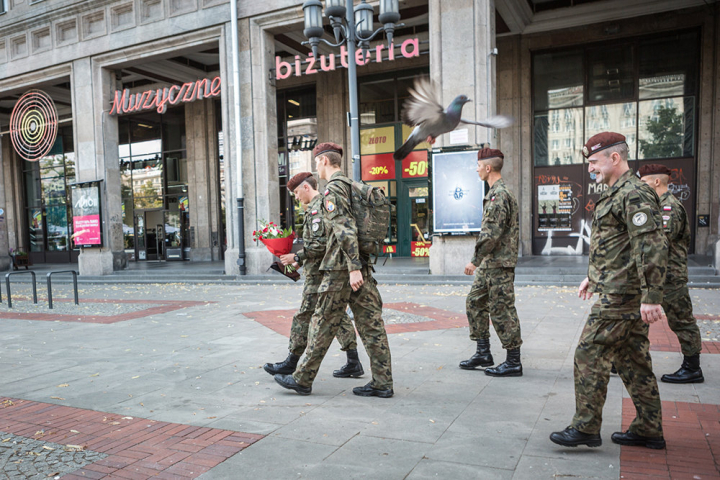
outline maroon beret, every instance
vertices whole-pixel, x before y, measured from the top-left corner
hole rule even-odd
[[[611,132],[604,132],[595,135],[590,138],[582,149],[583,156],[587,158],[600,151],[619,144],[626,143],[626,137],[622,134]]]
[[[638,173],[641,178],[648,175],[658,175],[658,174],[671,176],[671,172],[668,167],[658,164],[647,164],[640,167]]]
[[[313,176],[312,172],[300,172],[292,177],[287,184],[287,189],[292,192],[303,182],[308,178]]]
[[[477,156],[478,160],[481,160],[489,158],[499,158],[504,159],[504,155],[499,149],[484,148],[479,151]]]
[[[339,145],[331,142],[327,142],[316,145],[313,150],[313,157],[316,157],[324,153],[333,152],[340,154],[342,156],[343,152],[343,148]]]

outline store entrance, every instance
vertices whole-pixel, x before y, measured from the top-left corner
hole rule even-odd
[[[153,209],[151,210],[136,210],[134,222],[135,252],[135,258],[139,261],[165,260],[170,261],[178,261],[190,259],[187,252],[188,246],[186,240],[189,236],[189,218],[188,211]]]
[[[401,195],[399,201],[398,233],[399,237],[398,256],[428,257],[431,240],[429,229],[429,191],[427,179],[402,182]]]

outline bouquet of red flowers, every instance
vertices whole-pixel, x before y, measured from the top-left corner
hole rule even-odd
[[[291,229],[283,229],[272,222],[267,222],[260,219],[260,229],[253,231],[253,239],[256,241],[261,241],[272,254],[278,257],[290,253],[292,249],[293,242],[295,235]],[[294,281],[298,280],[300,276],[291,265],[285,266],[280,262],[274,262],[269,268],[281,273]]]

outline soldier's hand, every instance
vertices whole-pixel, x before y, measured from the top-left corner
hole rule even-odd
[[[298,270],[300,268],[300,264],[296,262],[295,261],[292,265],[295,270]]]
[[[350,284],[353,290],[353,291],[357,291],[361,288],[364,283],[362,272],[360,270],[350,271]]]
[[[473,264],[472,263],[468,263],[465,268],[463,272],[467,275],[472,275],[474,274],[477,267]]]
[[[294,262],[294,255],[296,254],[290,253],[286,254],[279,257],[283,265],[287,266],[288,265],[292,265]]]
[[[662,304],[645,304],[643,303],[640,310],[642,319],[644,323],[650,324],[654,323],[660,320],[666,319],[666,317],[661,305]]]
[[[589,279],[586,277],[581,283],[578,291],[578,295],[580,299],[586,300],[590,299],[592,297],[593,293],[588,291],[589,283]]]

